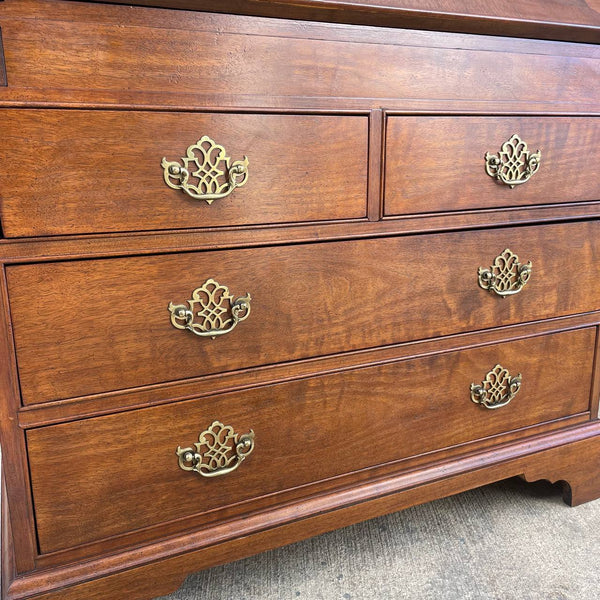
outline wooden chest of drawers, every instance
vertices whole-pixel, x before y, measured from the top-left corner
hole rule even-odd
[[[600,15],[582,1],[509,8],[496,2],[481,14],[465,1],[454,15],[438,0],[425,13],[410,1],[325,3],[317,0],[218,3],[221,15],[205,0],[140,0],[135,7],[54,0],[0,1],[0,288],[0,429],[3,461],[2,598],[13,600],[147,600],[175,589],[189,573],[375,516],[512,476],[563,482],[568,504],[600,498],[600,176]]]

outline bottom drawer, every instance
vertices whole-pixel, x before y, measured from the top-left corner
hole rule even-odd
[[[40,550],[46,553],[227,506],[250,499],[395,460],[586,411],[589,407],[595,327],[439,354],[231,393],[30,430],[27,437]],[[239,438],[239,455],[235,450],[236,439],[223,432],[209,431],[201,448],[199,469],[210,478],[179,467],[192,468],[200,432],[208,431],[215,420],[233,428],[232,435],[253,431],[254,439]],[[493,411],[476,402],[506,401],[510,383],[516,395],[505,406]],[[190,447],[189,455],[176,456],[177,447]],[[498,363],[510,373],[493,372]],[[219,463],[228,473],[218,476]]]

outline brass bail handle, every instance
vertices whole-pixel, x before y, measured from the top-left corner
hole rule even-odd
[[[250,314],[251,306],[250,307],[251,297],[249,293],[242,297],[235,298],[230,293],[228,287],[220,284],[215,279],[207,279],[204,284],[192,292],[192,298],[185,304],[176,305],[171,302],[168,306],[172,327],[189,331],[197,336],[215,338],[230,332],[241,322],[247,319]]]
[[[209,428],[199,434],[198,440],[193,447],[177,447],[176,452],[179,467],[185,471],[193,471],[204,477],[213,477],[225,475],[236,470],[245,459],[253,452],[255,435],[253,430],[241,435],[234,432],[233,427],[225,425],[219,421],[214,421]]]
[[[507,369],[498,364],[486,374],[481,384],[472,383],[470,387],[470,396],[472,401],[483,406],[488,409],[496,409],[507,405],[516,396],[520,389],[522,381],[522,376],[520,373],[516,376],[512,377]]]
[[[500,152],[496,154],[485,153],[485,166],[487,174],[501,183],[508,185],[511,189],[518,185],[524,184],[536,173],[539,168],[541,160],[541,151],[538,149],[535,153],[528,150],[527,143],[520,138],[516,133],[509,140],[503,143]]]
[[[161,163],[165,183],[172,189],[181,190],[193,199],[203,200],[210,205],[214,200],[224,198],[233,192],[236,188],[244,186],[248,178],[248,157],[244,156],[243,160],[232,162],[224,147],[218,144],[208,136],[203,136],[200,140],[187,148],[186,155],[178,161],[169,161],[163,156]]]
[[[494,293],[502,297],[513,295],[519,293],[529,281],[532,271],[532,264],[530,261],[525,264],[521,264],[517,255],[508,248],[495,258],[493,263],[489,268],[479,267],[478,272],[478,283],[481,288]]]

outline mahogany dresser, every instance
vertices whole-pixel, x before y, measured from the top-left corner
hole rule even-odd
[[[0,79],[0,420],[3,464],[2,597],[11,600],[145,600],[174,591],[189,573],[373,517],[512,476],[563,482],[566,502],[573,505],[600,497],[600,472],[600,13],[584,0],[519,2],[429,1],[425,12],[412,0],[221,0],[142,0],[135,6],[52,0],[0,1],[1,58]]]

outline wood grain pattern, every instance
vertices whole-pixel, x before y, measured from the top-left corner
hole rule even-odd
[[[590,411],[592,419],[600,418],[600,329],[598,329],[597,334],[596,345],[594,353],[594,370],[592,378],[592,389],[590,405]]]
[[[366,369],[182,403],[32,430],[27,433],[39,543],[44,553],[225,506],[360,469],[588,410],[595,329],[585,329]],[[208,481],[178,468],[174,449],[191,445],[215,419],[232,426],[238,434],[254,429],[257,448],[235,473]],[[469,395],[470,383],[478,383],[496,363],[524,376],[521,391],[508,406],[492,412],[471,402]],[[119,440],[106,445],[103,440]],[[430,432],[423,440],[421,431]]]
[[[0,484],[0,492],[1,496],[0,501],[0,538],[1,542],[0,553],[0,575],[1,579],[0,586],[0,596],[5,599],[8,595],[8,589],[11,583],[16,578],[16,569],[14,560],[13,535],[10,514],[8,509],[6,483],[4,475],[2,472]]]
[[[600,12],[592,0],[552,0],[548,2],[536,1],[523,3],[516,8],[509,0],[502,0],[492,3],[475,0],[452,2],[445,0],[422,1],[388,0],[300,0],[224,0],[217,5],[209,0],[134,0],[139,5],[269,16],[398,27],[441,30],[487,34],[498,34],[499,30],[506,35],[589,42],[597,42],[600,34]],[[128,0],[114,0],[125,5]]]
[[[387,118],[385,201],[385,215],[392,215],[567,202],[598,200],[600,196],[600,172],[597,165],[600,161],[600,119],[587,118],[449,117],[392,117]],[[516,133],[527,143],[530,152],[541,151],[541,166],[528,182],[512,189],[488,176],[485,170],[485,153],[498,154],[502,145]]]
[[[20,403],[18,380],[11,327],[10,326],[5,271],[3,267],[0,271],[0,335],[0,437],[2,456],[2,480],[6,485],[6,493],[2,499],[3,508],[11,517],[10,531],[13,537],[10,554],[3,561],[8,560],[11,568],[18,572],[34,569],[34,556],[37,549],[37,543],[34,529],[33,514],[26,444],[24,432],[17,426],[17,414]]]
[[[353,369],[380,365],[409,358],[464,349],[475,348],[497,343],[500,335],[503,341],[518,340],[545,334],[597,326],[600,320],[600,311],[572,316],[548,319],[544,321],[453,335],[365,350],[349,351],[324,357],[269,365],[257,368],[183,380],[166,384],[159,384],[104,394],[97,394],[55,402],[29,405],[19,410],[18,421],[20,428],[27,429],[108,414],[113,414],[134,408],[147,407],[219,393],[246,390],[259,384],[266,385],[296,380],[318,375],[339,373]],[[592,393],[590,406],[593,411],[597,397]],[[596,368],[600,369],[599,360]]]
[[[510,1],[374,0],[135,0],[184,10],[58,0],[0,0],[0,24],[6,71],[0,62],[0,220],[0,261],[7,277],[0,284],[0,433],[4,461],[2,583],[5,600],[143,600],[173,590],[189,572],[513,475],[566,481],[566,501],[575,504],[598,497],[600,369],[600,200],[597,183],[600,54],[598,8],[587,0]],[[204,133],[217,137],[234,159],[248,153],[252,170],[248,185],[208,209],[163,186],[160,158],[179,156]],[[229,286],[234,295],[252,293],[252,314],[231,333],[214,341],[172,328],[166,305],[183,301],[210,276]],[[257,432],[257,449],[234,474],[211,483],[176,468],[175,446],[191,444],[215,418]],[[503,190],[483,173],[483,153],[496,151],[504,139],[486,143],[508,124],[543,154],[542,169],[523,188]],[[477,272],[507,246],[533,264],[533,277],[521,294],[502,300],[477,287]],[[523,375],[522,391],[506,408],[490,412],[470,402],[467,389],[499,361]],[[475,157],[482,176],[471,179],[464,171]],[[507,38],[516,35],[593,43]],[[388,121],[386,157],[384,116]]]
[[[188,252],[193,251],[274,246],[289,244],[347,240],[502,227],[502,226],[543,224],[598,219],[600,215],[600,202],[585,202],[542,206],[499,209],[483,209],[463,212],[423,214],[414,216],[391,218],[376,222],[356,221],[317,223],[308,225],[264,226],[241,228],[221,228],[149,232],[134,232],[123,234],[56,236],[20,239],[0,239],[0,246],[4,263],[9,264],[124,256]]]
[[[400,471],[417,470],[442,462],[453,460],[457,457],[480,452],[531,436],[548,435],[554,432],[589,423],[590,417],[589,411],[482,439],[433,452],[426,455],[419,455],[368,469],[354,472],[275,494],[252,499],[243,504],[232,505],[212,512],[197,514],[186,518],[184,528],[181,521],[176,520],[129,532],[125,534],[40,556],[36,560],[36,567],[40,569],[55,568],[65,564],[93,559],[106,554],[154,543],[157,539],[181,535],[183,528],[187,531],[196,531],[209,528],[237,517],[243,512],[245,506],[251,506],[253,512],[263,512],[294,503],[308,496],[315,497],[330,493],[336,490],[346,489],[360,485],[369,480],[380,480]]]
[[[384,147],[383,143],[384,125],[384,112],[380,109],[371,111],[369,122],[369,157],[368,180],[368,217],[369,221],[380,221],[382,210],[382,198]]]
[[[62,22],[51,17],[34,19],[6,17],[3,21],[7,70],[13,91],[23,90],[27,102],[45,101],[49,90],[64,90],[63,101],[81,98],[80,91],[110,94],[125,92],[137,94],[138,103],[147,94],[205,94],[211,104],[235,96],[265,98],[351,98],[378,99],[380,106],[389,99],[463,100],[467,106],[475,101],[489,101],[500,107],[506,102],[556,102],[598,105],[597,85],[598,59],[557,55],[521,54],[507,43],[502,54],[480,50],[386,44],[362,44],[297,37],[223,32],[204,25],[204,13],[189,13],[186,29],[169,28],[167,15],[161,27],[131,26],[117,20],[107,23],[81,19]],[[134,8],[128,12],[145,14],[152,9]],[[498,71],[502,73],[500,82],[496,81]]]
[[[120,111],[70,111],[0,110],[4,133],[0,159],[5,166],[0,175],[0,212],[5,236],[12,237],[120,231],[150,230],[366,218],[368,117],[279,115],[164,113]],[[248,182],[225,198],[216,200],[211,204],[190,198],[181,191],[169,188],[163,180],[162,158],[180,162],[189,147],[206,134],[222,146],[233,161],[249,157]],[[18,172],[29,173],[28,186],[23,186],[22,178],[13,176]]]
[[[0,26],[0,86],[7,86],[7,80],[5,62],[3,45],[2,38],[2,30]]]
[[[58,263],[9,266],[7,272],[23,402],[29,404],[182,379],[267,364],[535,320],[599,309],[599,222],[520,228],[296,246]],[[168,303],[184,303],[209,277],[227,286],[235,296],[252,293],[252,314],[232,332],[216,339],[201,338],[171,326]],[[490,266],[497,255],[508,247],[535,266],[532,279],[523,292],[506,300],[478,288],[477,268]]]
[[[2,5],[2,15],[8,18],[53,20],[66,22],[75,20],[113,25],[127,21],[129,25],[182,30],[210,30],[230,33],[251,34],[276,35],[286,37],[320,39],[397,45],[479,49],[502,52],[509,46],[516,51],[533,54],[558,54],[564,56],[599,56],[600,48],[587,44],[557,43],[524,38],[506,40],[500,29],[495,36],[485,36],[449,33],[442,30],[430,31],[390,28],[349,26],[323,21],[318,23],[279,18],[275,19],[230,14],[202,13],[179,10],[151,10],[113,4],[109,7],[96,2],[75,2],[59,0],[12,0]],[[30,10],[35,5],[35,11]]]
[[[423,469],[393,475],[381,480],[367,481],[356,487],[301,501],[268,513],[246,516],[211,529],[194,532],[142,548],[137,548],[93,561],[77,563],[23,577],[12,584],[8,600],[21,600],[36,592],[41,600],[121,600],[124,593],[133,600],[146,600],[154,594],[171,592],[182,582],[184,574],[240,558],[354,523],[506,478],[522,474],[545,477],[545,471],[566,481],[573,479],[573,489],[577,489],[577,475],[583,463],[596,464],[600,456],[600,425],[596,422],[555,433],[461,457]]]

